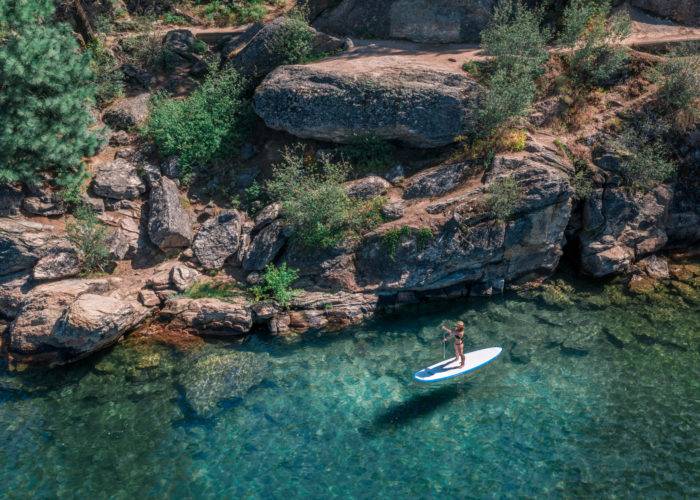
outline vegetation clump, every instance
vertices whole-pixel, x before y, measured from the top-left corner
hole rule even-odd
[[[253,286],[250,290],[256,302],[268,299],[273,299],[281,306],[285,308],[289,307],[290,303],[299,292],[292,288],[292,284],[298,279],[298,270],[287,266],[286,262],[277,267],[273,264],[268,264],[261,278],[261,284]]]
[[[180,165],[180,176],[185,181],[189,181],[191,177],[215,159],[221,157],[231,150],[236,150],[249,134],[251,111],[250,102],[244,97],[245,81],[232,69],[210,75],[190,96],[183,100],[172,99],[163,94],[156,95],[152,102],[150,115],[142,133],[155,144],[162,156],[178,156]]]
[[[488,188],[487,193],[487,203],[491,211],[497,220],[504,222],[510,220],[514,214],[521,196],[521,190],[516,181],[511,177],[499,177],[492,182]]]
[[[313,29],[309,26],[307,21],[303,14],[298,12],[293,12],[283,18],[281,25],[270,42],[270,53],[275,55],[281,65],[298,64],[307,62],[311,56],[315,35]]]
[[[415,235],[416,249],[420,252],[426,248],[434,236],[432,230],[428,227],[423,227],[417,229],[404,225],[399,227],[389,229],[382,236],[382,243],[388,254],[391,260],[395,260],[398,249],[402,242],[413,235]]]
[[[98,107],[103,107],[124,95],[124,84],[122,75],[118,67],[118,62],[114,56],[101,40],[95,40],[87,46],[88,52],[91,57],[91,68],[93,75],[93,82],[95,86],[95,96]]]
[[[700,113],[697,103],[700,98],[700,56],[681,52],[673,55],[656,67],[652,75],[658,86],[657,100],[662,112],[676,114],[682,111],[688,115],[685,121],[693,123],[697,120]]]
[[[293,239],[306,248],[326,248],[334,246],[349,234],[371,229],[380,219],[379,213],[381,200],[362,201],[353,199],[348,195],[342,183],[347,179],[349,164],[342,162],[332,162],[326,156],[319,161],[305,157],[300,147],[285,150],[281,163],[275,166],[272,179],[267,182],[267,191],[270,199],[281,202],[284,217],[293,230]]]
[[[628,61],[628,51],[620,45],[621,41],[629,35],[631,23],[627,11],[621,11],[611,15],[611,2],[607,0],[572,0],[563,11],[563,27],[558,40],[559,44],[573,51],[567,59],[571,76],[579,85],[593,87],[603,87],[612,85],[622,76]]]
[[[13,0],[0,3],[0,23],[3,27],[4,39],[0,47],[0,183],[21,182],[34,184],[41,182],[46,174],[52,177],[55,184],[63,188],[73,188],[81,184],[86,176],[82,158],[93,156],[101,140],[92,128],[94,121],[90,113],[90,106],[94,103],[95,93],[89,55],[81,52],[67,25],[54,22],[53,2],[45,0]]]
[[[501,0],[495,7],[491,23],[482,33],[482,44],[487,53],[493,55],[491,74],[486,80],[487,91],[479,112],[479,124],[482,130],[481,134],[485,136],[493,135],[500,128],[525,114],[534,100],[536,90],[535,79],[542,74],[544,64],[549,57],[545,46],[549,33],[540,27],[541,13],[529,9],[519,0]]]
[[[391,144],[385,140],[371,134],[356,136],[350,143],[340,148],[340,153],[343,159],[351,164],[353,168],[353,174],[356,176],[362,176],[371,173],[377,174],[386,170],[391,164],[394,152]]]
[[[107,239],[109,235],[107,227],[99,221],[94,211],[90,207],[80,206],[74,212],[72,220],[66,224],[66,232],[68,239],[77,250],[81,264],[82,274],[102,273],[107,272],[111,264],[110,252],[107,243]]]

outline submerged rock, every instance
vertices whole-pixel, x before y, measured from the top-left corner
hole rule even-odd
[[[380,58],[360,61],[352,59],[323,61],[306,65],[283,66],[272,72],[256,90],[254,101],[255,110],[270,128],[286,131],[299,137],[345,143],[350,142],[359,135],[371,134],[385,140],[399,140],[409,145],[424,148],[440,146],[452,143],[456,137],[473,129],[481,86],[465,74],[459,74],[416,63],[400,64]]]
[[[267,363],[268,355],[259,353],[241,352],[229,352],[225,354],[207,355],[197,360],[181,377],[180,381],[184,390],[185,398],[192,409],[201,417],[211,417],[216,411],[220,402],[242,397],[252,388],[262,382]]]

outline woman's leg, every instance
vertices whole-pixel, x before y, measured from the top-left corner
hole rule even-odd
[[[464,345],[462,342],[459,347],[459,355],[461,362],[460,366],[463,367],[465,364]]]

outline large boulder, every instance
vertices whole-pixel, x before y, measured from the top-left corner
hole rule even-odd
[[[285,43],[293,30],[299,29],[298,21],[285,17],[280,17],[275,19],[256,32],[247,44],[231,58],[230,65],[237,70],[247,79],[254,84],[258,83],[270,72],[277,67],[289,62]],[[330,53],[341,49],[344,43],[342,40],[323,34],[310,27],[306,27],[312,40],[311,49],[312,54]]]
[[[37,286],[24,295],[15,319],[10,328],[8,350],[10,357],[18,361],[32,363],[63,364],[77,359],[103,346],[89,332],[82,330],[78,336],[69,326],[72,320],[66,321],[66,314],[74,303],[84,294],[103,295],[113,290],[110,279],[75,279],[54,282]],[[81,309],[86,309],[89,315],[92,307],[99,308],[99,315],[104,314],[104,322],[109,323],[113,307],[123,305],[110,302],[107,307],[103,307],[96,301],[87,301]],[[101,318],[96,318],[92,324],[97,328],[101,328]],[[134,311],[134,326],[139,318],[139,314]]]
[[[244,257],[242,266],[245,271],[259,271],[264,269],[266,265],[272,262],[278,254],[288,239],[287,229],[283,221],[278,219],[261,229],[254,237]]]
[[[402,63],[391,58],[378,58],[365,60],[348,58],[341,61],[331,59],[312,64],[284,66],[273,71],[257,89],[254,98],[255,110],[270,128],[286,131],[299,137],[345,143],[350,142],[359,135],[371,134],[385,140],[399,140],[409,145],[424,148],[441,146],[452,143],[456,137],[473,129],[482,87],[465,74],[459,74],[417,63]]]
[[[663,17],[669,18],[680,23],[697,26],[700,25],[700,3],[696,0],[632,0],[631,4],[636,7],[646,10],[653,14]]]
[[[192,249],[196,257],[205,269],[220,269],[228,258],[238,253],[242,240],[241,233],[243,221],[243,216],[240,212],[233,210],[224,212],[206,221],[197,233],[192,244]]]
[[[105,198],[121,200],[122,199],[133,199],[137,198],[146,191],[146,187],[138,173],[138,166],[134,163],[124,158],[115,158],[114,160],[101,165],[96,170],[93,179],[92,188],[95,194]]]
[[[350,197],[362,200],[367,200],[379,196],[385,195],[391,187],[391,184],[386,180],[377,176],[370,176],[349,182],[345,186],[346,191]]]
[[[31,269],[41,257],[46,256],[53,248],[69,246],[67,241],[56,233],[56,229],[52,226],[37,223],[21,218],[0,218],[0,263],[0,276],[6,275]]]
[[[238,297],[228,301],[206,298],[201,299],[175,298],[169,301],[161,312],[162,317],[181,327],[191,329],[201,334],[224,335],[241,335],[249,332],[253,324],[253,316],[247,300]]]
[[[671,196],[668,186],[662,185],[646,193],[634,193],[623,187],[612,187],[597,189],[586,201],[583,212],[583,227],[580,233],[581,259],[582,268],[591,275],[599,277],[628,271],[632,263],[663,248],[667,244],[666,224]]]
[[[151,241],[163,251],[186,248],[191,244],[193,234],[189,212],[183,207],[177,186],[174,181],[166,177],[162,177],[153,184],[150,195],[150,209],[148,223],[148,233]]]
[[[314,22],[314,26],[323,31],[338,35],[371,38],[389,38],[406,39],[418,42],[438,43],[479,42],[479,34],[489,21],[494,0],[389,0],[380,2],[373,0],[342,0],[337,7],[327,10]]]

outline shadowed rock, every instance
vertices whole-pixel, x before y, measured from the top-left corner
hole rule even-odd
[[[153,184],[149,198],[150,208],[148,223],[148,233],[151,241],[163,251],[185,248],[189,246],[193,236],[189,212],[183,208],[177,186],[173,181],[166,177],[162,177]]]

